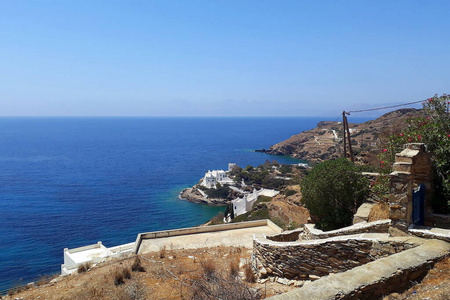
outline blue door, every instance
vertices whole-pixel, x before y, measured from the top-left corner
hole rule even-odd
[[[418,188],[414,190],[413,195],[413,224],[418,225],[424,225],[424,202],[425,190],[425,186],[424,184],[420,184]]]

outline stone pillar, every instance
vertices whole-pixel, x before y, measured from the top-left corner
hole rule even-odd
[[[424,143],[412,143],[410,144],[405,144],[405,148],[401,153],[397,153],[393,167],[393,171],[390,175],[390,194],[389,198],[390,218],[393,222],[393,226],[403,231],[407,231],[408,226],[412,223],[413,191],[419,184],[423,183],[426,187],[425,210],[429,210],[432,191],[431,180],[431,170],[430,155],[426,151]]]

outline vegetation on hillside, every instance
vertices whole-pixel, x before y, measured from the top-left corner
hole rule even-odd
[[[424,101],[423,105],[424,117],[412,118],[408,119],[408,125],[405,130],[398,131],[394,131],[386,140],[380,156],[380,167],[382,172],[386,173],[390,172],[395,158],[395,154],[401,151],[404,144],[409,143],[425,143],[430,154],[432,160],[435,195],[432,204],[435,211],[441,213],[450,213],[450,117],[449,113],[450,101],[450,96],[445,94],[441,96],[436,95]]]

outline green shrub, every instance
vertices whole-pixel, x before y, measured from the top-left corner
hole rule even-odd
[[[291,196],[297,193],[297,191],[290,189],[285,189],[287,190],[283,191],[283,195],[285,195],[287,197]]]
[[[209,198],[215,198],[226,199],[229,197],[230,189],[228,186],[224,186],[218,185],[216,186],[218,187],[205,190],[205,192]]]
[[[292,171],[292,166],[290,165],[282,165],[279,169],[279,171],[283,174],[291,173]]]
[[[369,180],[359,173],[357,167],[351,162],[346,159],[342,158],[337,160],[324,162],[315,166],[301,182],[302,200],[312,215],[316,216],[319,220],[316,224],[317,227],[324,230],[331,230],[350,225],[352,221],[353,215],[357,209],[369,195]]]

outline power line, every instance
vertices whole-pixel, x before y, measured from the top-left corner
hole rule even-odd
[[[396,105],[382,107],[369,109],[353,111],[350,111],[346,112],[346,114],[355,113],[371,111],[380,110],[385,109],[399,107],[414,104],[423,102],[426,100],[422,100],[418,101],[407,103]]]

